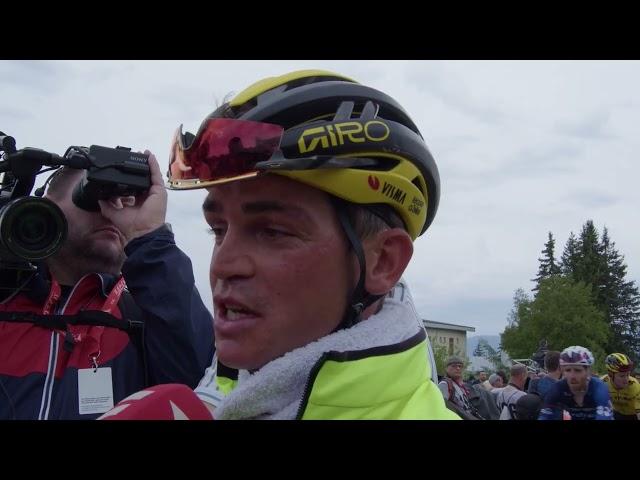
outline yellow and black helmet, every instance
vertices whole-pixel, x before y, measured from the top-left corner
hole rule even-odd
[[[280,157],[262,163],[262,168],[312,186],[349,202],[364,205],[386,205],[393,208],[403,220],[409,234],[414,240],[426,230],[434,219],[439,204],[440,184],[438,169],[416,125],[402,107],[388,95],[344,76],[323,70],[303,70],[261,80],[236,95],[227,106],[227,114],[237,119],[281,125],[284,131],[280,145]]]
[[[626,372],[630,372],[633,368],[633,364],[629,358],[629,357],[624,354],[620,353],[612,353],[606,357],[605,361],[608,372],[612,374],[617,373]]]
[[[171,144],[168,178],[168,187],[175,190],[209,187],[219,183],[245,179],[268,173],[278,174],[326,192],[330,195],[343,230],[360,265],[359,280],[350,295],[349,305],[339,328],[346,328],[360,320],[362,311],[383,295],[371,295],[365,288],[366,261],[361,240],[355,232],[346,203],[363,205],[391,225],[396,224],[389,214],[389,208],[401,218],[413,241],[428,228],[434,219],[439,204],[440,184],[438,169],[416,125],[402,107],[391,96],[341,75],[323,70],[303,70],[261,80],[244,90],[205,118],[195,135],[178,128]]]

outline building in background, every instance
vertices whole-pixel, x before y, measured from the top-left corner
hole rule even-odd
[[[434,349],[437,347],[445,347],[448,355],[458,355],[467,359],[467,332],[476,332],[474,327],[434,321],[423,319],[429,338]]]

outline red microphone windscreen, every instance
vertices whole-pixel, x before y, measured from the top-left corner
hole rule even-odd
[[[101,416],[97,420],[212,420],[213,416],[205,405],[193,391],[185,385],[179,384],[165,384],[147,388],[133,394],[119,402],[116,406]]]

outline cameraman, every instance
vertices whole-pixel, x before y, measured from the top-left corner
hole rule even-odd
[[[53,175],[46,196],[60,207],[68,221],[68,236],[60,250],[41,264],[27,288],[0,305],[0,312],[27,312],[38,316],[66,315],[70,320],[63,329],[13,321],[0,321],[0,419],[93,419],[129,395],[150,385],[175,382],[195,387],[214,355],[212,317],[202,302],[195,286],[190,260],[175,244],[172,232],[165,222],[167,195],[156,158],[147,151],[152,185],[148,192],[135,197],[119,197],[100,202],[100,212],[80,210],[72,201],[72,191],[81,179],[84,171],[64,167]],[[73,318],[85,318],[78,312],[90,310],[106,312],[116,326],[73,324]],[[144,328],[124,330],[125,320],[143,322]]]

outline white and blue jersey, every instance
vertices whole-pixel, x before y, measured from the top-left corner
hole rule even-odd
[[[563,379],[553,384],[545,396],[543,407],[540,412],[538,420],[562,420],[563,416],[563,410],[568,411],[572,420],[613,420],[612,404],[606,384],[596,377],[591,377],[588,383],[588,387],[582,405],[578,405],[575,401],[566,379]]]

